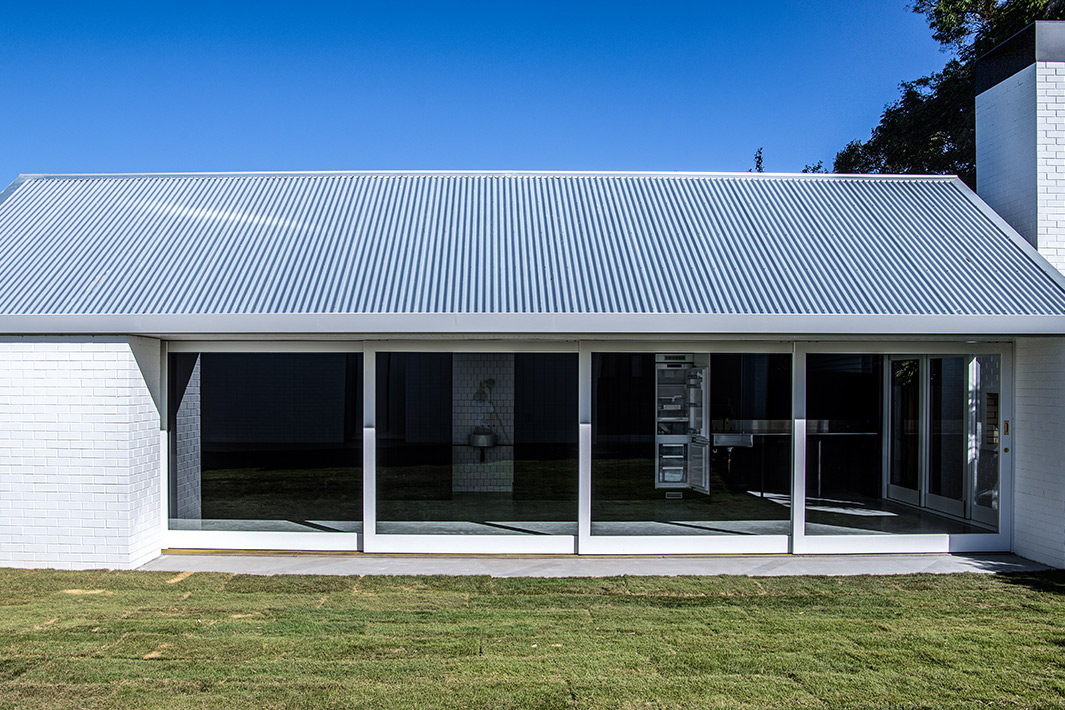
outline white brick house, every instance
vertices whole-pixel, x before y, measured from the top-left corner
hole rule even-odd
[[[815,553],[1009,550],[1060,567],[1065,560],[1065,276],[1065,110],[1065,30],[1042,22],[983,61],[986,86],[977,100],[979,196],[949,177],[636,173],[326,173],[23,176],[0,195],[0,543],[0,565],[133,568],[167,548],[546,553]]]
[[[977,177],[979,195],[1059,270],[1065,270],[1065,27],[1059,22],[1041,22],[1031,26],[981,59],[978,72],[977,121]],[[1065,340],[1019,338],[1015,344],[1018,432],[1016,520],[1014,549],[1022,555],[1065,568],[1065,479],[1061,475],[1065,452],[1061,444],[1061,423],[1065,418],[1060,399],[1065,392]]]

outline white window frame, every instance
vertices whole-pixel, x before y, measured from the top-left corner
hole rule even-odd
[[[715,340],[707,336],[674,336],[670,339],[638,338],[493,339],[482,337],[459,340],[381,338],[317,340],[164,340],[161,375],[164,394],[168,385],[169,354],[184,352],[339,352],[363,354],[363,533],[169,530],[169,430],[161,432],[161,534],[164,548],[197,549],[298,550],[398,553],[527,554],[841,554],[1002,551],[1011,550],[1013,462],[1009,435],[1000,427],[1000,501],[997,533],[870,535],[807,535],[805,531],[806,405],[806,355],[813,353],[845,353],[883,355],[997,355],[1001,356],[1000,421],[1013,419],[1013,343],[929,340],[861,341],[842,339],[808,341],[785,338]],[[380,352],[577,352],[579,364],[579,442],[577,535],[402,535],[376,533],[376,354]],[[792,498],[790,535],[748,536],[685,535],[671,536],[591,536],[591,360],[593,352],[632,352],[653,353],[665,351],[704,353],[790,353],[792,357]]]
[[[161,451],[164,496],[162,502],[163,532],[163,549],[277,550],[304,551],[357,551],[363,549],[363,532],[321,532],[185,530],[169,529],[169,458],[170,454],[168,422],[169,416],[169,402],[164,397],[164,444]],[[223,353],[363,353],[363,342],[347,340],[323,341],[270,341],[234,340],[178,341],[170,340],[163,349],[162,384],[169,397],[169,354],[214,352]]]
[[[378,352],[495,353],[518,353],[527,352],[580,354],[577,341],[535,341],[525,342],[464,340],[460,341],[411,341],[394,340],[366,342],[364,348],[364,480],[363,551],[373,553],[447,553],[470,554],[575,554],[576,535],[448,535],[384,534],[376,532],[376,356]]]
[[[580,528],[580,535],[577,542],[578,551],[583,554],[640,555],[685,554],[703,555],[716,554],[785,554],[789,552],[789,535],[683,535],[653,536],[623,535],[611,536],[591,534],[591,413],[591,353],[628,353],[651,354],[669,352],[700,354],[730,353],[793,354],[794,345],[790,342],[734,340],[726,341],[703,341],[604,341],[586,340],[581,342],[581,350],[587,359],[588,381],[580,383],[588,398],[587,417],[581,419],[583,424],[587,419],[587,443],[582,439],[581,459],[582,489],[587,489],[587,505],[582,501],[581,513],[589,522]]]

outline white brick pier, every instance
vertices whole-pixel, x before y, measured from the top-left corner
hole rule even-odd
[[[74,568],[133,568],[158,555],[161,543],[160,418],[156,400],[145,381],[157,383],[160,363],[158,341],[140,338],[75,337],[69,338],[25,338],[0,339],[0,564],[7,566]]]

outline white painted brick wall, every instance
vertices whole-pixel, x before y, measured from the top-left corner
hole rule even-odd
[[[1014,551],[1022,556],[1057,567],[1065,567],[1065,338],[1022,338],[1015,343],[1016,370],[1013,438],[1014,470]]]
[[[202,516],[201,463],[201,414],[200,379],[201,358],[197,356],[196,361],[176,413],[175,427],[176,431],[175,460],[173,465],[176,469],[176,500],[174,504],[175,518],[199,520]]]
[[[161,542],[160,422],[156,382],[150,390],[145,378],[159,377],[159,343],[148,339],[84,338],[25,338],[0,339],[0,564],[9,566],[77,568],[127,568],[139,565],[159,553]]]
[[[1065,62],[1040,62],[1035,65],[1036,71],[1037,124],[1036,129],[1038,176],[1038,245],[1040,253],[1059,269],[1065,271]]]

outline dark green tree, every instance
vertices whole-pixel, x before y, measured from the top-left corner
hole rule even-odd
[[[924,15],[935,39],[954,54],[942,71],[900,85],[901,96],[886,108],[867,141],[852,141],[837,153],[833,166],[836,173],[955,174],[975,188],[975,89],[973,67],[978,57],[1036,20],[1065,19],[1065,0],[918,0],[910,7],[914,12]]]
[[[749,169],[748,172],[755,172],[760,173],[764,172],[763,161],[763,148],[759,147],[756,151],[754,155],[754,165],[753,169]]]

